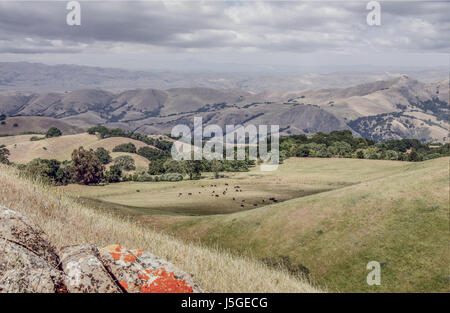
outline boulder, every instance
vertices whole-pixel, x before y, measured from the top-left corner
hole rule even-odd
[[[0,206],[0,292],[28,292],[49,293],[60,292],[83,293],[119,293],[123,292],[138,293],[183,293],[202,292],[189,275],[177,269],[170,263],[158,258],[152,254],[139,250],[128,250],[118,245],[114,245],[98,250],[96,246],[90,244],[63,247],[58,255],[44,232],[34,225],[22,214]]]
[[[64,274],[56,268],[53,267],[51,263],[23,246],[6,240],[0,240],[0,292],[4,292],[15,293],[19,292],[24,293],[46,293],[65,292],[64,279]]]
[[[58,258],[54,246],[49,241],[45,233],[36,226],[31,223],[28,218],[17,212],[2,206],[0,206],[0,239],[8,240],[22,246],[38,255],[50,263],[54,267],[58,267]]]
[[[45,234],[31,223],[26,217],[19,213],[4,207],[0,206],[0,292],[37,292],[42,293],[65,292],[64,275],[58,268],[58,258],[53,247],[49,242]]]
[[[97,247],[93,245],[82,245],[80,246],[70,246],[62,248],[59,254],[61,265],[66,277],[65,283],[69,292],[74,293],[120,293],[121,290],[98,258],[99,253]]]
[[[111,245],[99,250],[103,261],[122,287],[124,292],[135,293],[184,293],[201,292],[201,290],[186,273],[176,269],[173,265],[163,260],[157,258],[152,254],[143,252],[142,250],[136,250],[130,251],[118,245]]]

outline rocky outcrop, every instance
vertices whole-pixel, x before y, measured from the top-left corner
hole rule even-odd
[[[93,245],[64,246],[58,253],[48,239],[45,233],[35,226],[22,214],[0,206],[0,292],[81,293],[171,293],[179,292],[183,293],[202,292],[189,275],[177,269],[171,264],[143,250],[129,250],[118,245],[113,245],[100,249]]]

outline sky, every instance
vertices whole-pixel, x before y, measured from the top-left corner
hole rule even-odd
[[[209,71],[238,71],[279,70],[345,67],[356,69],[366,66],[384,67],[395,66],[406,67],[449,66],[450,44],[450,1],[381,1],[381,26],[369,26],[366,21],[368,0],[349,1],[217,1],[81,1],[81,26],[68,26],[66,20],[68,1],[10,1],[0,0],[0,61],[26,61],[53,64],[74,64],[147,70]]]

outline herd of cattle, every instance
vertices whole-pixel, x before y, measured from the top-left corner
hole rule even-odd
[[[217,190],[212,190],[210,196],[217,198],[220,198],[220,193],[224,196],[226,196],[229,191],[228,189],[230,184],[226,183],[225,184],[225,189],[221,192],[217,192],[215,191]],[[230,193],[233,189],[234,191],[235,192],[242,192],[242,188],[240,187],[241,186],[235,185],[232,190],[230,186]],[[217,184],[213,184],[209,185],[201,185],[201,188],[209,188],[207,187],[213,188],[217,188]],[[273,203],[277,203],[278,201],[275,197],[272,197],[268,198],[268,201],[272,201]],[[245,200],[241,200],[241,203],[240,205],[243,209],[245,206]],[[186,194],[189,196],[192,196],[193,194],[194,193],[190,192]],[[184,193],[180,193],[179,192],[178,197],[182,197]],[[237,201],[236,197],[232,197],[232,201]],[[255,207],[259,204],[253,202],[253,206]],[[262,201],[264,204],[266,201],[264,198]],[[198,193],[199,195],[203,192],[199,191]]]

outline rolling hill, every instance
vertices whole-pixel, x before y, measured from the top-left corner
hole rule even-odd
[[[445,142],[448,137],[449,96],[448,89],[448,79],[427,83],[403,75],[392,79],[370,82],[344,88],[318,89],[284,92],[268,92],[256,93],[238,89],[214,89],[205,87],[160,89],[136,89],[117,92],[98,89],[83,89],[67,92],[21,93],[0,94],[0,114],[50,117],[71,125],[75,125],[78,129],[96,125],[115,127],[148,134],[160,134],[169,133],[176,124],[186,124],[192,126],[194,116],[202,116],[205,124],[217,124],[222,127],[227,124],[279,124],[283,134],[304,134],[347,129],[358,135],[381,141],[404,138],[415,138],[425,141]]]
[[[80,133],[84,131],[84,129],[56,118],[40,116],[16,116],[14,117],[10,117],[1,122],[0,123],[0,135],[17,135],[27,133],[34,133],[41,134],[46,133],[48,129],[52,127],[56,127],[61,130],[63,135],[70,135]]]
[[[148,217],[147,222],[186,240],[200,241],[206,244],[271,262],[281,262],[289,267],[309,274],[314,281],[333,290],[357,292],[375,291],[398,292],[449,291],[448,261],[450,257],[448,247],[449,225],[449,158],[441,158],[419,163],[346,159],[289,159],[280,169],[270,181],[274,184],[286,185],[289,179],[300,188],[304,184],[329,183],[333,190],[322,192],[235,213],[194,217],[170,216]],[[367,274],[366,265],[372,259],[382,264],[382,284],[375,289],[366,284],[365,278]],[[252,177],[253,183],[262,188],[264,177]],[[272,190],[276,195],[277,186],[273,185]],[[254,173],[249,176],[262,176]],[[239,184],[246,184],[244,179]]]
[[[99,139],[96,135],[92,135],[85,133],[70,135],[33,141],[30,140],[33,135],[27,135],[0,137],[0,145],[4,143],[10,152],[9,161],[19,163],[27,163],[35,158],[54,159],[61,161],[70,160],[72,151],[82,146],[86,149],[95,149],[102,147],[111,152],[111,156],[114,158],[120,155],[129,155],[134,159],[137,169],[147,169],[150,162],[145,158],[134,153],[116,152],[112,152],[113,148],[118,145],[126,143],[133,143],[137,149],[146,146],[156,149],[158,148],[146,144],[140,141],[122,137],[115,137],[103,139]]]

